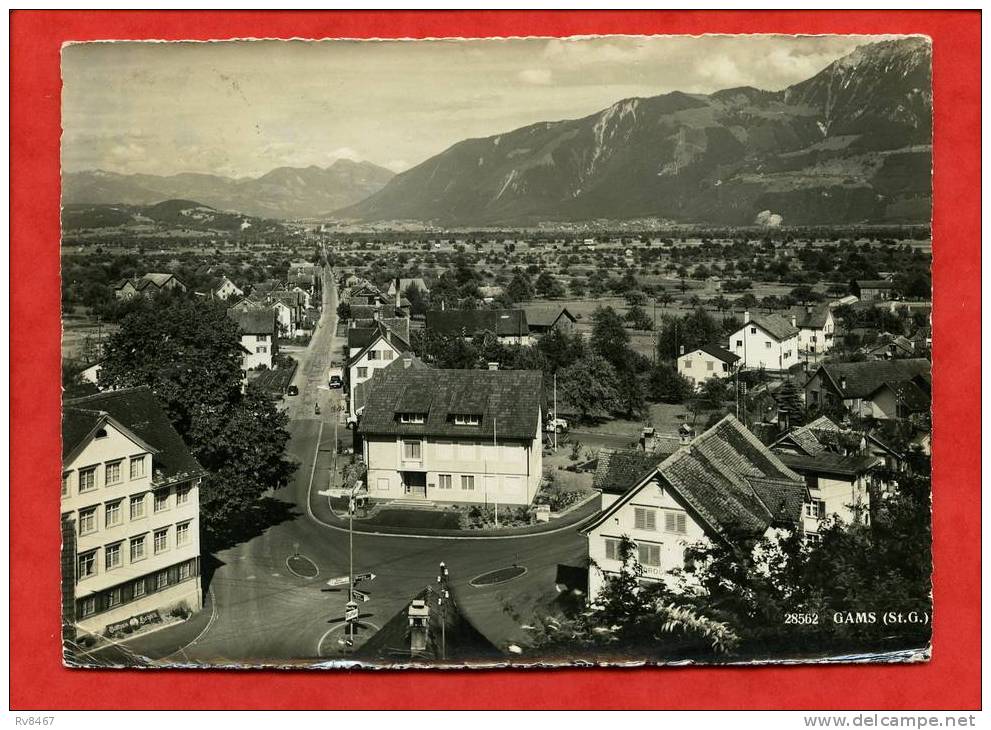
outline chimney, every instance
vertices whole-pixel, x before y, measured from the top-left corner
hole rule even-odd
[[[791,323],[792,327],[797,327],[797,319],[796,315],[793,314],[791,317]]]
[[[681,444],[686,445],[690,443],[694,439],[695,433],[694,429],[684,422],[679,428],[679,436]]]
[[[487,362],[488,370],[495,371],[499,369],[499,363],[497,362]]]
[[[445,311],[445,302],[442,298],[441,305],[441,311]]]
[[[682,344],[679,348],[679,355],[684,355],[685,353],[685,346],[683,345]]]
[[[395,306],[398,311],[401,305],[401,295],[399,283],[400,281],[398,278],[396,283],[395,302]]]
[[[748,310],[744,312],[744,316],[743,323],[746,324],[750,322],[751,318],[749,310]]]
[[[373,319],[377,322],[380,318],[380,310],[376,308],[373,313]]]
[[[404,357],[403,360],[403,365],[404,369],[407,369],[411,367],[412,362],[412,358],[408,357]]]
[[[411,654],[416,655],[421,654],[426,651],[427,643],[429,612],[429,608],[424,600],[420,599],[416,599],[411,602],[408,612],[410,632],[410,648]]]
[[[847,388],[847,381],[845,377],[841,377],[840,380],[840,386],[843,391]]]

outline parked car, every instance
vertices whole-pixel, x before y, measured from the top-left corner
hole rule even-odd
[[[548,432],[552,432],[563,433],[569,431],[568,422],[562,418],[550,418],[546,420],[545,429]]]
[[[288,396],[299,396],[299,390],[296,385],[290,385],[286,392]]]
[[[340,375],[330,375],[329,382],[329,388],[334,389],[343,389],[343,381]]]

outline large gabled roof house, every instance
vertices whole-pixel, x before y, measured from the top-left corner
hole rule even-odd
[[[684,568],[684,547],[700,541],[721,542],[738,548],[777,529],[802,530],[801,516],[808,493],[803,479],[789,468],[734,417],[729,415],[663,460],[648,467],[630,481],[630,487],[582,531],[587,537],[589,556],[589,596],[593,600],[609,574],[617,574],[622,568],[621,541],[626,537],[634,542],[643,580],[664,581],[673,588],[677,585],[669,571]]]
[[[412,286],[420,290],[424,295],[428,295],[430,290],[423,279],[419,277],[413,278],[393,278],[390,283],[387,293],[390,297],[395,297],[397,294],[402,295]]]
[[[411,345],[407,340],[380,322],[375,322],[372,328],[353,328],[348,330],[349,335],[348,340],[349,354],[347,368],[347,385],[349,397],[349,413],[352,420],[357,417],[355,394],[358,385],[370,379],[378,369],[384,368],[400,357],[411,352]]]
[[[813,306],[795,307],[791,309],[789,315],[795,317],[795,325],[799,330],[799,350],[803,353],[812,354],[828,352],[833,346],[835,330],[835,322],[832,311],[827,304]]]
[[[501,309],[499,310],[434,310],[426,313],[426,330],[437,335],[470,339],[479,334],[490,332],[494,334],[502,344],[529,345],[533,343],[525,310]]]
[[[534,499],[542,476],[542,374],[538,371],[446,370],[392,367],[378,373],[358,424],[367,471],[368,494],[371,498],[419,502],[527,505]]]
[[[744,315],[744,325],[729,337],[729,351],[740,357],[740,367],[748,369],[761,369],[772,372],[784,372],[799,363],[799,330],[794,316],[787,319],[777,314],[760,314],[752,316],[748,310]]]
[[[242,353],[242,370],[246,372],[261,367],[269,369],[273,368],[273,358],[277,351],[277,329],[276,312],[267,308],[233,308],[228,310],[228,317],[237,324],[241,339]]]
[[[805,385],[806,406],[824,408],[842,406],[855,415],[880,419],[905,419],[913,416],[928,417],[931,400],[931,363],[925,358],[907,358],[903,359],[840,363],[824,363],[814,372]]]
[[[61,513],[75,544],[75,552],[62,566],[66,609],[72,614],[64,619],[78,633],[101,633],[112,637],[164,623],[172,610],[184,605],[186,610],[197,611],[201,607],[198,488],[204,471],[175,430],[149,387],[118,390],[67,401],[63,404]]]
[[[530,332],[535,335],[542,335],[557,330],[571,334],[574,330],[578,319],[565,307],[560,305],[536,303],[538,304],[526,304],[521,307],[526,313],[527,322]]]
[[[714,344],[706,344],[680,355],[677,359],[678,372],[693,384],[698,385],[711,378],[728,378],[733,374],[741,357]]]
[[[147,273],[139,278],[120,280],[113,285],[114,292],[116,299],[126,299],[138,295],[150,297],[164,291],[174,291],[186,292],[188,287],[173,274],[169,273]]]

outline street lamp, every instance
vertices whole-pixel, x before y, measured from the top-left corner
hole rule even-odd
[[[446,660],[446,633],[447,607],[450,595],[448,587],[448,579],[449,573],[445,562],[441,561],[439,565],[439,573],[437,577],[437,582],[440,586],[438,596],[438,606],[441,617],[441,656],[442,660]]]

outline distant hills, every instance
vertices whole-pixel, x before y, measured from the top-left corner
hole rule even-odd
[[[113,204],[146,206],[172,199],[194,200],[215,209],[237,211],[251,216],[282,219],[326,216],[331,211],[358,202],[382,188],[395,174],[371,163],[339,159],[327,168],[312,166],[303,168],[281,167],[256,178],[233,178],[215,175],[188,173],[166,176],[135,174],[127,175],[98,170],[63,174],[63,205],[85,204],[90,205]]]
[[[153,205],[65,204],[62,210],[62,228],[64,232],[84,231],[94,229],[136,227],[145,228],[186,229],[196,231],[212,231],[235,232],[250,229],[254,232],[280,230],[284,227],[279,223],[234,212],[221,211],[191,200],[171,199]]]
[[[539,123],[487,138],[465,140],[401,174],[365,200],[336,211],[336,217],[364,221],[413,219],[448,224],[515,224],[607,218],[661,217],[675,221],[746,225],[761,220],[783,219],[784,224],[821,224],[929,222],[931,205],[931,50],[927,39],[909,38],[864,45],[807,80],[775,93],[744,86],[707,95],[676,92],[654,97],[626,99],[583,119]]]

